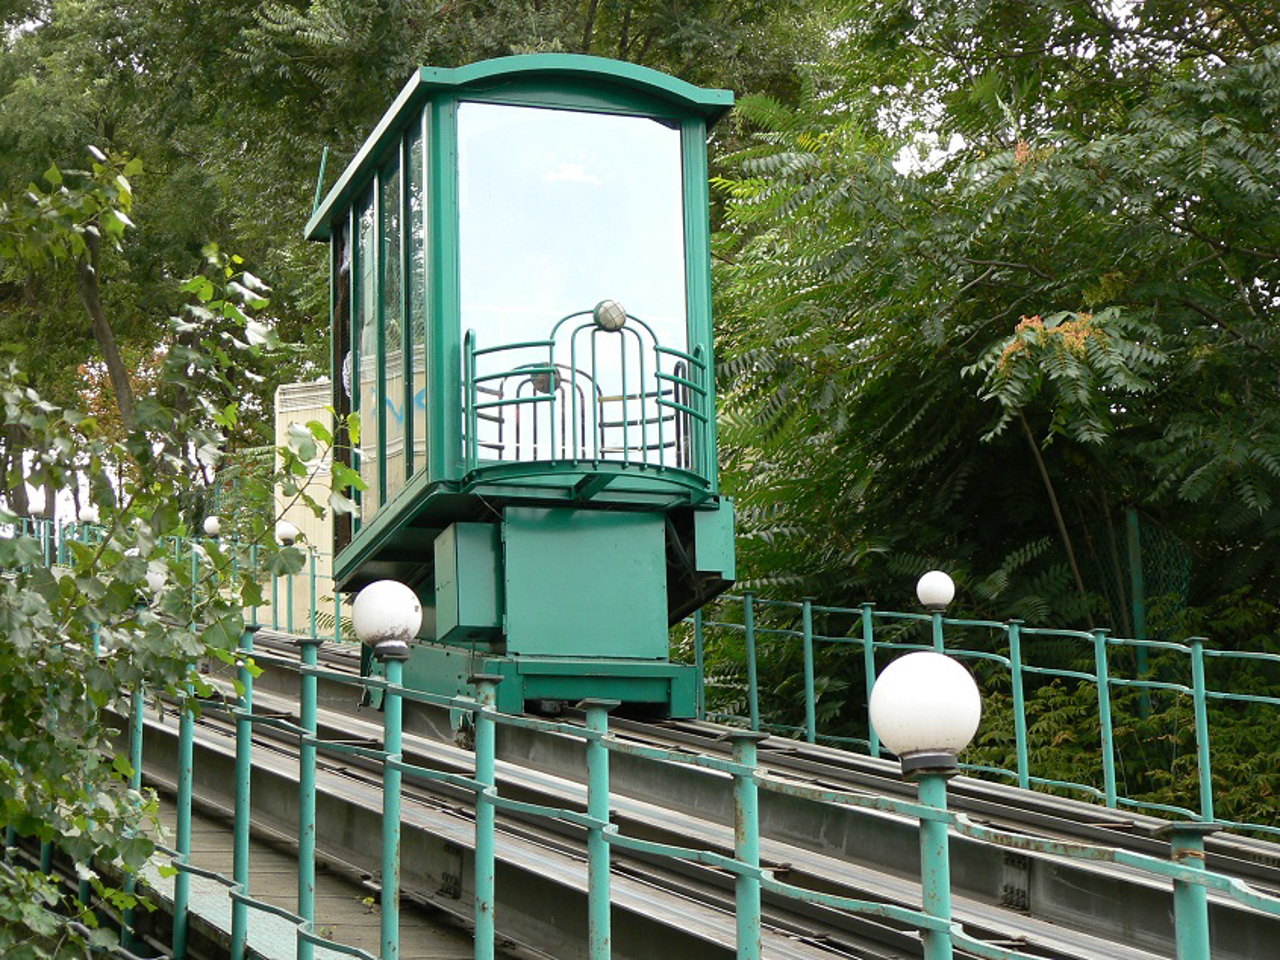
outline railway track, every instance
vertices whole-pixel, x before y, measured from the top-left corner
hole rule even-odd
[[[953,836],[952,867],[955,917],[973,937],[1051,960],[1085,957],[1137,960],[1174,955],[1170,884],[1134,870],[1004,849]],[[812,802],[761,792],[762,861],[786,882],[844,896],[914,907],[919,904],[917,822],[902,815]],[[734,930],[732,876],[707,866],[615,850],[612,861],[615,957],[732,956]],[[509,814],[499,816],[498,928],[512,947],[547,956],[570,957],[582,950],[585,917],[585,831],[564,821]],[[622,835],[733,854],[730,780],[725,774],[615,754],[611,766],[612,818]],[[951,783],[950,806],[978,821],[1012,833],[1112,846],[1165,858],[1169,845],[1154,834],[1164,821],[962,777]],[[404,894],[465,918],[470,910],[467,881],[473,817],[470,791],[405,782]],[[765,895],[764,956],[781,958],[856,957],[872,960],[920,956],[919,933],[895,923]],[[363,873],[376,886],[376,841],[360,843],[361,829],[376,838],[382,770],[375,762],[319,751],[320,853],[337,867]],[[497,780],[503,797],[585,812],[585,768],[581,743],[568,737],[500,726]],[[773,737],[760,745],[761,771],[771,778],[837,790],[914,800],[914,786],[901,780],[896,763]],[[268,727],[256,727],[253,798],[260,828],[286,839],[296,810],[296,741]],[[331,646],[321,650],[322,668],[353,679],[322,681],[318,733],[326,739],[377,741],[382,733],[379,714],[359,705],[356,653]],[[449,713],[406,701],[405,760],[421,766],[468,774],[473,758]],[[1280,922],[1211,895],[1215,958],[1265,956],[1280,933]],[[256,638],[257,660],[266,670],[255,684],[255,710],[296,715],[297,660],[291,640],[262,630]],[[1207,866],[1269,892],[1280,890],[1280,864],[1275,846],[1248,838],[1217,835],[1210,837]],[[727,755],[721,727],[697,722],[648,722],[614,717],[609,732],[620,740],[692,753]],[[232,756],[233,722],[209,709],[198,724],[197,748],[224,769]],[[149,756],[160,755],[173,718],[155,717],[148,725]],[[215,805],[231,778],[214,774],[197,786],[204,803]]]

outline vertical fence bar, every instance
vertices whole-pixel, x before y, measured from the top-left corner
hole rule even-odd
[[[1207,890],[1202,884],[1175,878],[1174,885],[1175,960],[1211,960],[1211,949]],[[1175,822],[1159,829],[1156,835],[1169,837],[1172,858],[1175,863],[1190,870],[1203,871],[1205,867],[1204,837],[1218,829],[1212,825],[1192,822]]]
[[[272,608],[271,615],[271,624],[273,630],[279,630],[278,619],[278,596],[279,592],[278,585],[278,575],[273,571],[272,576],[271,604]]]
[[[250,803],[252,732],[252,690],[253,678],[249,668],[253,649],[253,635],[257,626],[248,626],[242,634],[239,649],[239,683],[243,686],[236,718],[236,747],[233,852],[233,880],[242,894],[248,894],[249,842],[251,808]],[[247,904],[233,899],[232,907],[231,960],[244,960],[246,953],[247,921]]]
[[[189,541],[190,546],[191,572],[191,602],[193,607],[198,603],[199,597],[198,585],[200,564],[199,559],[199,554],[196,548],[196,541]]]
[[[258,545],[255,543],[250,545],[249,557],[250,563],[250,574],[256,585],[258,575],[258,557],[257,555]],[[258,624],[258,606],[255,602],[250,609],[250,623],[254,625]]]
[[[295,574],[288,573],[286,583],[286,603],[287,607],[286,616],[286,630],[291,635],[295,633],[294,618],[294,586]]]
[[[704,626],[703,610],[700,608],[694,612],[694,648],[696,681],[695,700],[695,714],[697,720],[704,721],[706,717]]]
[[[1215,819],[1210,752],[1210,735],[1207,711],[1207,690],[1205,673],[1204,650],[1205,637],[1193,637],[1188,640],[1191,646],[1194,713],[1201,816],[1203,821],[1210,822]]]
[[[735,877],[735,892],[737,960],[761,960],[761,895],[758,871],[760,859],[758,789],[755,779],[758,743],[769,736],[764,732],[735,730],[725,734],[732,746],[734,762],[747,769],[733,773],[735,843],[734,858],[748,870]]]
[[[380,654],[379,659],[383,662],[387,684],[383,695],[385,764],[383,778],[382,868],[381,913],[381,960],[397,960],[399,953],[400,874],[401,834],[400,814],[401,796],[401,772],[390,764],[402,759],[402,698],[399,692],[403,677],[403,665],[407,655],[407,647]]]
[[[945,820],[922,816],[920,822],[922,903],[923,912],[949,925],[952,917],[948,829]],[[946,773],[921,771],[918,775],[918,794],[921,804],[944,814],[947,808]],[[953,946],[949,930],[923,930],[925,960],[952,960]]]
[[[743,599],[744,605],[744,634],[747,664],[748,701],[750,729],[754,731],[759,729],[760,722],[757,677],[756,650],[756,641],[754,619],[754,599],[751,591],[745,591]]]
[[[1007,624],[1007,630],[1011,668],[1011,679],[1018,786],[1023,789],[1029,789],[1029,764],[1027,738],[1027,723],[1025,707],[1025,694],[1020,631],[1022,620],[1014,619]]]
[[[315,549],[310,549],[309,554],[309,616],[310,620],[309,627],[309,636],[314,640],[317,636],[317,608],[316,573],[316,564],[317,560]]]
[[[316,860],[316,745],[308,740],[317,736],[317,710],[318,688],[317,678],[306,671],[317,666],[319,641],[305,639],[299,641],[302,667],[300,682],[300,725],[305,732],[299,746],[299,818],[298,851],[298,915],[304,920],[306,932],[314,932],[315,909]],[[314,955],[314,943],[299,936],[297,943],[297,960],[311,960]]]
[[[609,960],[611,955],[610,878],[610,858],[609,845],[605,836],[605,826],[609,820],[609,751],[603,740],[608,730],[608,712],[619,705],[619,701],[588,699],[578,705],[586,711],[586,728],[600,736],[586,742],[586,760],[588,776],[587,813],[601,825],[588,827],[588,885],[589,931],[588,960]]]
[[[863,658],[866,702],[869,706],[876,679],[876,672],[874,643],[873,604],[864,602],[861,607]],[[880,742],[872,724],[868,720],[868,742],[869,752],[872,757],[880,757]]]
[[[129,761],[131,768],[129,788],[137,794],[141,791],[143,731],[145,704],[141,685],[132,691],[130,705],[129,750]],[[127,950],[135,944],[135,911],[133,907],[129,907],[124,910],[122,917],[122,944]],[[130,874],[125,883],[125,892],[129,895],[135,895],[137,880],[136,874]]]
[[[932,640],[933,648],[937,653],[944,653],[943,618],[943,613],[941,609],[935,609],[931,615]]]
[[[336,587],[333,591],[334,621],[334,642],[340,642],[342,638],[341,633],[341,596]]]
[[[802,626],[805,715],[805,737],[807,742],[816,743],[816,702],[813,637],[812,598],[804,598],[802,604]]]
[[[1117,806],[1116,778],[1114,748],[1114,733],[1112,723],[1110,699],[1107,642],[1107,631],[1103,629],[1093,630],[1093,636],[1100,728],[1100,743],[1103,767],[1105,804],[1113,808]]]
[[[494,960],[495,912],[495,808],[486,795],[495,788],[495,730],[492,712],[496,703],[496,686],[502,677],[494,675],[475,675],[468,680],[477,689],[478,705],[475,715],[475,779],[483,791],[477,795],[475,811],[475,960]]]
[[[189,862],[192,837],[192,800],[194,717],[189,701],[193,694],[193,687],[189,682],[184,685],[185,696],[179,715],[176,846],[179,862],[185,864]],[[182,960],[186,955],[189,923],[190,874],[180,868],[174,879],[174,905],[172,947],[174,960]]]

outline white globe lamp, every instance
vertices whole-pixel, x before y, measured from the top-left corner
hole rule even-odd
[[[205,518],[203,522],[203,530],[206,536],[213,538],[219,537],[221,530],[221,522],[219,517],[215,515],[210,515]]]
[[[921,651],[908,654],[892,662],[876,679],[869,705],[871,723],[880,741],[900,759],[904,776],[927,772],[953,772],[957,769],[956,755],[968,745],[977,729],[981,715],[981,699],[976,683],[967,669],[951,657],[932,651]]]
[[[626,323],[627,315],[625,308],[616,300],[601,300],[593,309],[593,320],[599,328],[606,331],[615,332],[621,330]]]
[[[412,589],[397,581],[381,580],[367,585],[358,593],[353,605],[352,618],[354,630],[358,639],[373,648],[376,656],[381,660],[394,659],[399,660],[408,659],[408,641],[416,636],[422,624],[422,609],[420,601]]]
[[[148,589],[153,595],[158,595],[163,589],[167,581],[167,576],[160,570],[152,568],[146,572],[145,578]]]
[[[925,608],[931,611],[941,612],[951,603],[955,595],[955,586],[951,577],[945,572],[938,570],[931,570],[919,578],[916,589],[918,599]]]
[[[297,540],[300,534],[298,529],[292,522],[282,519],[275,524],[275,538],[282,545],[287,547],[293,545]]]
[[[99,522],[100,515],[97,505],[92,503],[86,503],[80,507],[78,514],[78,518],[80,522],[88,524],[95,524]]]

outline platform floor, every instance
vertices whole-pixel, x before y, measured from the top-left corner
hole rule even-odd
[[[367,889],[322,869],[317,871],[316,898],[316,928],[325,939],[362,949],[377,958],[380,947],[380,914]],[[471,936],[445,916],[405,902],[401,908],[400,960],[470,960],[475,953]],[[267,844],[253,839],[250,854],[249,894],[263,902],[297,912],[297,860]],[[229,943],[232,905],[225,885],[192,874],[190,893],[192,923],[220,942]],[[262,910],[249,910],[248,945],[252,954],[265,960],[293,960],[296,956],[296,928],[291,922]],[[193,815],[191,861],[194,865],[231,877],[233,836],[230,827],[222,821]],[[146,882],[170,906],[175,879],[162,877],[153,869],[146,874]],[[170,832],[166,844],[172,848],[176,831],[176,807],[162,800],[161,819]],[[330,960],[350,955],[316,946],[316,960]]]

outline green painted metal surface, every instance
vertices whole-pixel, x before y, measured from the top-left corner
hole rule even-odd
[[[717,509],[695,511],[693,515],[696,570],[700,572],[713,573],[727,581],[736,580],[736,560],[733,505],[731,499],[726,498],[719,501]]]
[[[664,526],[661,516],[643,513],[615,513],[557,508],[511,507],[505,511],[503,530],[506,645],[509,654],[557,656],[665,659],[668,655]]]
[[[450,526],[437,536],[434,543],[435,575],[436,640],[445,643],[465,644],[498,639],[501,633],[503,601],[502,553],[498,525],[477,523],[458,523]]]

